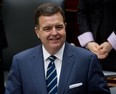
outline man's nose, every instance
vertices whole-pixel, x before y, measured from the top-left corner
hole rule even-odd
[[[52,29],[52,34],[55,35],[58,33],[56,28],[54,26]]]

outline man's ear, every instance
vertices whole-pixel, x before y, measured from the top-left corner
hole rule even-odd
[[[34,27],[34,30],[38,38],[39,38],[39,31],[37,27]]]

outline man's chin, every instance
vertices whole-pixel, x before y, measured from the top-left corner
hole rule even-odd
[[[62,46],[58,44],[55,44],[54,46],[53,44],[51,48],[54,49],[58,49]]]

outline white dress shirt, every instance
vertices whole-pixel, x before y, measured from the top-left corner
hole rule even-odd
[[[56,58],[54,62],[55,64],[57,75],[57,86],[59,83],[60,75],[62,63],[63,55],[65,43],[64,44],[60,50],[55,54],[53,55],[57,57]],[[44,47],[42,44],[43,54],[44,62],[45,76],[46,78],[47,72],[47,68],[50,62],[50,60],[48,58],[50,55]]]

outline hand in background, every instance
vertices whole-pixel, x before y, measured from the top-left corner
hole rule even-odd
[[[107,57],[109,52],[111,51],[112,47],[110,43],[109,42],[105,42],[100,45],[95,42],[88,42],[90,43],[86,43],[88,44],[84,47],[90,50],[92,52],[96,54],[99,59],[103,59]]]
[[[105,42],[103,43],[99,46],[98,57],[99,59],[103,59],[107,57],[109,52],[111,51],[112,47],[112,46],[109,42]]]
[[[91,42],[87,43],[88,44],[84,47],[88,49],[89,49],[89,50],[97,55],[98,55],[100,46],[99,45],[98,43],[94,42]]]

